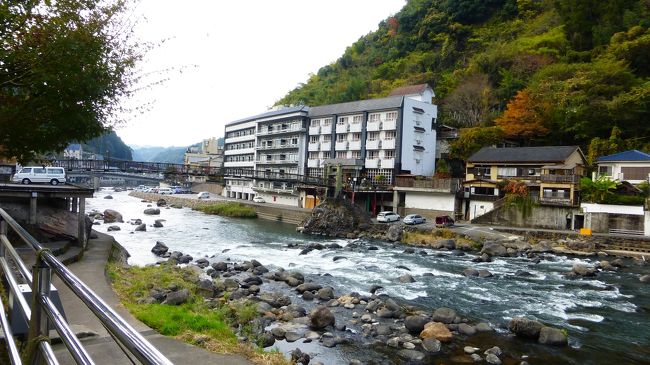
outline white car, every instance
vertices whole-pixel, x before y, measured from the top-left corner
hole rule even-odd
[[[410,214],[412,215],[407,215],[403,220],[404,223],[408,225],[412,225],[426,223],[426,219],[423,217],[419,215],[415,214]]]
[[[175,192],[170,188],[161,188],[158,190],[158,194],[165,195],[165,194],[170,195],[171,195]]]
[[[394,212],[390,211],[385,211],[378,213],[377,218],[376,218],[378,222],[388,222],[399,221],[401,217],[400,216],[400,215]]]
[[[199,192],[196,197],[198,199],[209,199],[210,197],[210,193],[208,192]]]
[[[256,196],[253,198],[253,202],[260,203],[265,203],[265,201],[262,197]]]

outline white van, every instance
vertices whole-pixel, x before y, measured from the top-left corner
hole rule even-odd
[[[26,184],[35,183],[49,183],[52,185],[65,184],[66,180],[65,169],[61,167],[28,166],[23,168],[13,176],[12,181],[18,183]]]
[[[170,195],[174,193],[174,191],[170,188],[159,188],[158,190],[158,194],[164,195],[166,194]]]

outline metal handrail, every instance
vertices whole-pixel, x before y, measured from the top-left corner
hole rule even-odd
[[[0,236],[5,236],[7,225],[29,246],[38,254],[39,258],[38,262],[47,270],[56,274],[102,323],[105,328],[143,364],[169,365],[173,364],[166,357],[121,317],[84,283],[57,259],[50,251],[46,249],[22,227],[7,213],[0,207]],[[33,294],[46,315],[53,322],[57,331],[73,357],[80,364],[94,364],[89,357],[63,317],[54,306],[48,295],[49,289],[49,277],[43,280],[40,274],[29,283],[39,288],[43,286],[48,289]],[[0,257],[0,263],[7,277],[15,297],[17,297],[28,322],[30,319],[29,307],[21,294],[17,292],[18,285],[11,273],[4,257]],[[39,342],[41,354],[49,364],[57,364],[56,358],[53,358],[53,353],[46,342]],[[0,253],[5,254],[4,247],[8,247],[11,255],[16,254],[6,237],[0,243]],[[19,257],[12,257],[15,262],[21,261]],[[11,342],[11,338],[7,337],[7,342]],[[0,317],[4,317],[4,313],[0,313]]]

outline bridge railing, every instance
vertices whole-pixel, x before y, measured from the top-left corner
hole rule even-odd
[[[40,161],[42,163],[64,168],[68,171],[117,171],[133,173],[155,173],[189,175],[200,175],[220,179],[224,177],[261,179],[292,182],[310,185],[327,186],[334,183],[325,178],[296,174],[247,169],[238,169],[219,167],[199,167],[188,165],[168,163],[146,162],[115,160],[80,160],[66,159],[64,160]]]
[[[12,365],[29,364],[59,364],[48,341],[49,329],[53,327],[77,364],[92,365],[94,362],[72,330],[64,317],[55,304],[51,292],[53,288],[51,284],[52,273],[57,275],[61,280],[90,310],[117,341],[143,364],[173,364],[152,345],[55,257],[50,250],[44,247],[2,209],[0,209],[0,264],[10,292],[15,301],[14,306],[28,324],[27,349],[22,357],[15,343],[11,325],[5,315],[4,306],[0,299],[0,322],[7,346],[9,359]],[[35,252],[37,260],[31,273],[8,238],[8,229],[12,230],[16,236]],[[10,260],[14,263],[21,280],[31,287],[31,307],[26,298],[15,274],[10,265]]]

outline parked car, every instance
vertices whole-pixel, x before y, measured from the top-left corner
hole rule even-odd
[[[209,192],[199,192],[196,197],[198,198],[196,199],[209,199],[210,197],[210,196]]]
[[[253,198],[253,202],[260,203],[265,203],[265,201],[262,197],[256,196]]]
[[[65,169],[61,167],[28,166],[23,168],[12,177],[13,182],[25,184],[36,183],[49,183],[52,185],[57,185],[61,183],[65,183],[66,181]]]
[[[453,226],[455,222],[454,221],[450,216],[444,215],[446,216],[437,216],[435,219],[435,223],[437,227],[448,227]]]
[[[376,218],[378,222],[388,222],[399,221],[401,217],[400,216],[400,215],[394,212],[390,211],[383,211],[379,213],[378,213]]]
[[[419,215],[415,214],[410,214],[412,215],[407,215],[403,220],[404,223],[410,225],[425,223],[426,221],[427,220],[423,217]]]
[[[171,195],[175,192],[170,188],[159,188],[158,190],[158,194],[165,195],[165,194],[170,195]]]

